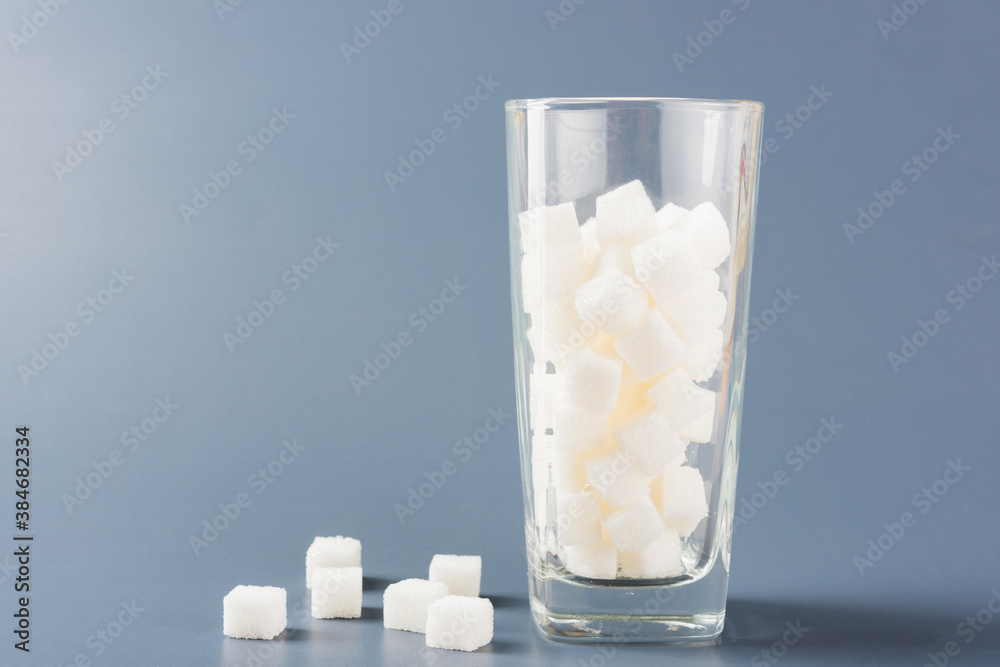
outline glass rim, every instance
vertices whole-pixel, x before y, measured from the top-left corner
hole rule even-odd
[[[529,99],[512,99],[505,102],[505,110],[550,109],[571,109],[577,106],[591,108],[603,106],[614,107],[628,107],[631,103],[638,107],[661,107],[674,106],[695,108],[699,107],[729,109],[750,109],[759,113],[764,111],[764,104],[758,101],[739,99],[721,99],[666,97],[549,97]]]

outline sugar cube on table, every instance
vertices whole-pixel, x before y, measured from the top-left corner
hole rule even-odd
[[[553,431],[553,440],[557,451],[587,450],[597,448],[605,444],[607,436],[607,425],[608,415],[583,408],[565,401],[561,395],[556,401]]]
[[[708,515],[708,510],[704,482],[698,470],[692,467],[691,466],[670,466],[664,470],[662,483],[663,495],[661,507],[663,522],[667,527],[675,531],[682,537],[688,537],[696,528],[700,521]]]
[[[441,582],[434,582],[422,579],[406,579],[388,586],[383,595],[383,619],[385,628],[421,633],[426,633],[428,607],[433,602],[450,594],[447,585]]]
[[[559,543],[564,546],[582,546],[598,544],[603,540],[601,525],[600,504],[596,496],[589,492],[557,494],[557,530]]]
[[[718,329],[725,320],[728,306],[725,294],[703,282],[661,307],[665,316],[689,347],[696,345],[714,330]]]
[[[618,359],[611,359],[599,356],[591,348],[583,348],[575,351],[570,355],[562,384],[563,393],[560,399],[582,409],[607,414],[612,412],[617,401],[624,363]]]
[[[625,453],[620,451],[593,459],[585,465],[587,480],[601,499],[614,506],[631,505],[649,497],[650,490],[645,481],[646,476],[635,467]]]
[[[488,598],[469,597],[449,595],[435,601],[427,608],[426,645],[433,648],[466,651],[474,651],[492,642],[494,627],[494,613],[492,604]]]
[[[520,230],[522,252],[531,253],[552,247],[578,245],[581,241],[581,230],[573,202],[553,206],[534,208],[520,213],[518,217]]]
[[[634,180],[596,198],[597,239],[602,246],[614,242],[622,242],[631,246],[644,240],[656,233],[655,210],[640,180]]]
[[[622,573],[624,577],[640,579],[662,578],[676,576],[682,574],[684,569],[681,559],[681,539],[676,531],[668,529],[663,536],[651,544],[631,553],[621,553],[620,558]]]
[[[711,425],[713,420],[717,394],[710,390],[698,387],[684,368],[678,368],[664,377],[646,392],[646,396],[652,400],[664,413],[676,432],[681,438],[699,442],[708,442],[711,436]],[[709,427],[708,439],[695,439],[692,435],[700,437],[705,436],[705,425],[706,419]]]
[[[621,447],[625,455],[642,474],[648,477],[658,474],[668,464],[685,455],[686,445],[673,430],[672,426],[662,411],[650,407],[639,412],[612,429],[612,436]]]
[[[613,543],[601,543],[596,545],[580,546],[562,546],[561,555],[563,564],[567,570],[578,576],[595,579],[612,579],[616,578],[618,563],[617,558],[618,552]]]
[[[729,229],[721,213],[711,202],[705,202],[693,208],[687,218],[684,230],[704,269],[715,269],[729,256],[731,249]]]
[[[620,336],[615,341],[615,348],[640,381],[645,381],[663,373],[684,361],[688,353],[683,342],[658,308],[651,308],[638,326],[631,331]]]
[[[429,581],[447,584],[450,595],[478,597],[480,592],[480,587],[482,564],[482,558],[478,555],[452,555],[436,554],[432,558],[429,568]]]
[[[314,618],[321,619],[344,618],[357,618],[361,617],[362,599],[362,567],[316,567],[313,572],[313,586],[311,590],[311,613]]]
[[[688,358],[683,362],[682,366],[695,382],[704,382],[714,375],[722,357],[724,342],[724,337],[721,329],[714,329],[703,336],[700,340],[696,341],[690,346]]]
[[[662,519],[651,499],[646,498],[639,503],[615,510],[603,518],[603,524],[610,537],[620,551],[624,553],[634,552],[655,542],[665,535],[666,528]]]
[[[341,536],[333,537],[316,537],[308,549],[306,555],[306,582],[307,588],[311,588],[314,568],[321,566],[330,567],[361,567],[361,544],[359,540],[353,538]]]
[[[670,229],[655,236],[631,249],[631,254],[636,276],[652,296],[658,305],[664,305],[707,279],[699,258],[682,232]]]
[[[646,291],[630,277],[624,274],[619,268],[611,266],[598,273],[590,280],[583,284],[576,290],[574,302],[575,310],[582,320],[598,326],[601,330],[610,334],[617,334],[633,328],[638,324],[649,307],[649,302]]]
[[[285,630],[287,623],[287,595],[284,588],[265,586],[253,586],[239,585],[230,591],[223,599],[223,628],[225,636],[244,639],[272,639]]]

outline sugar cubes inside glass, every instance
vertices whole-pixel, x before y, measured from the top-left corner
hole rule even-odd
[[[314,618],[321,619],[344,618],[357,618],[361,617],[362,599],[362,567],[316,567],[313,571],[313,585],[311,591],[311,613]]]
[[[256,586],[238,585],[223,598],[223,632],[229,637],[245,639],[272,639],[285,630],[287,623],[287,595],[284,588],[265,586]]]
[[[545,542],[570,573],[589,578],[662,578],[684,574],[681,553],[708,512],[703,475],[686,457],[699,451],[688,443],[712,443],[720,417],[721,394],[706,386],[724,367],[731,308],[722,279],[731,280],[732,267],[725,265],[734,245],[726,219],[713,202],[705,202],[689,210],[669,202],[657,212],[641,180],[633,180],[596,196],[595,216],[582,223],[572,202],[534,209],[520,214],[522,258],[522,301],[529,316],[528,342],[534,357],[529,376],[531,445],[546,448],[532,459],[541,472],[532,476],[535,498],[541,505],[546,527],[555,519],[555,539]]]
[[[494,627],[494,616],[492,603],[485,598],[449,595],[436,600],[427,608],[426,645],[433,648],[467,651],[473,651],[492,642]]]
[[[306,555],[306,582],[307,588],[312,588],[312,578],[314,569],[321,566],[328,567],[361,567],[361,544],[359,540],[353,538],[341,536],[334,537],[316,537],[308,549]]]
[[[447,584],[421,579],[407,579],[388,586],[383,595],[383,619],[385,628],[421,633],[426,633],[428,608],[432,602],[450,594]]]
[[[470,556],[437,554],[433,556],[429,568],[429,581],[445,583],[451,595],[478,597],[480,592],[482,561],[481,556],[475,555]]]

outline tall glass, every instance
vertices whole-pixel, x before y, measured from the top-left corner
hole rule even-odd
[[[511,267],[518,421],[524,494],[531,611],[541,631],[552,639],[573,640],[710,643],[716,641],[724,625],[744,377],[748,302],[763,107],[759,102],[644,98],[546,99],[507,101],[506,107]]]

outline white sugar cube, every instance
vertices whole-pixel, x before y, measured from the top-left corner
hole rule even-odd
[[[615,341],[615,348],[628,365],[635,373],[639,380],[644,381],[652,378],[678,365],[685,359],[687,352],[684,344],[672,327],[657,308],[651,308],[640,324],[633,330],[620,336]]]
[[[449,595],[433,602],[427,609],[426,645],[433,648],[466,651],[474,651],[492,642],[494,628],[494,612],[492,604],[488,598],[456,596]]]
[[[547,300],[571,294],[582,282],[584,274],[581,246],[553,246],[544,248],[537,252],[524,254],[521,259],[521,279],[523,303],[525,312],[533,312]]]
[[[573,202],[553,206],[536,208],[520,213],[518,217],[520,226],[522,250],[527,253],[538,251],[545,248],[580,244],[581,238],[580,227]]]
[[[687,221],[690,211],[672,203],[668,203],[656,213],[655,218],[660,232],[673,228],[680,228]]]
[[[431,603],[450,594],[446,584],[422,579],[407,579],[387,586],[383,596],[383,619],[385,628],[421,633],[426,633],[427,611]]]
[[[561,349],[569,344],[574,331],[579,330],[581,323],[570,299],[549,299],[537,310],[531,313],[531,322],[526,334],[536,361],[552,361],[558,370],[565,366]]]
[[[714,329],[706,334],[700,340],[693,343],[689,350],[689,354],[682,366],[695,382],[704,382],[713,376],[718,366],[723,354],[724,338],[721,329]]]
[[[646,383],[636,383],[627,390],[623,390],[620,395],[619,400],[615,410],[609,418],[608,423],[609,429],[613,429],[634,415],[652,404],[645,396],[645,392],[648,387]],[[631,369],[626,366],[627,371]]]
[[[601,250],[601,246],[597,240],[596,231],[596,218],[590,218],[584,224],[580,226],[581,237],[582,257],[584,263],[589,264],[594,263]]]
[[[674,432],[670,422],[660,410],[648,408],[634,415],[614,428],[611,433],[622,449],[625,455],[642,474],[648,477],[656,475],[668,464],[685,455],[686,445]]]
[[[607,440],[607,426],[608,414],[599,413],[565,402],[561,393],[556,402],[553,432],[555,447],[557,451],[567,451],[592,449],[602,446]]]
[[[616,334],[633,328],[639,323],[649,306],[648,298],[645,290],[633,280],[616,267],[612,266],[600,272],[576,290],[574,303],[577,314],[585,321],[590,322],[609,334]]]
[[[597,239],[603,245],[614,242],[622,242],[631,246],[644,240],[656,233],[657,229],[655,210],[640,181],[634,180],[610,192],[596,198]]]
[[[617,548],[608,542],[595,545],[583,546],[566,546],[562,548],[561,553],[563,564],[567,570],[578,576],[595,579],[615,579],[617,572]]]
[[[482,558],[478,555],[454,555],[436,554],[432,558],[429,568],[429,580],[443,583],[447,585],[451,595],[478,597],[480,592]]]
[[[620,558],[623,577],[642,579],[662,578],[676,576],[682,574],[684,569],[681,559],[681,541],[677,532],[668,529],[662,537],[645,547],[630,553],[622,553]]]
[[[612,540],[620,551],[626,553],[634,552],[659,540],[666,532],[666,528],[652,500],[646,498],[641,502],[631,506],[618,509],[603,518],[603,524]]]
[[[562,400],[586,410],[609,414],[613,411],[617,401],[623,368],[622,360],[601,357],[588,347],[573,352],[570,356],[564,376]]]
[[[688,537],[695,529],[701,520],[708,515],[708,510],[704,482],[698,470],[689,466],[671,466],[663,471],[663,495],[661,509],[664,524],[682,537]]]
[[[682,232],[675,230],[667,230],[634,247],[631,252],[636,277],[647,289],[658,305],[663,306],[705,280],[704,273],[697,255]]]
[[[313,573],[313,586],[311,590],[311,613],[313,618],[321,619],[344,618],[357,618],[361,617],[362,601],[362,567],[316,567]]]
[[[595,260],[595,273],[599,273],[610,269],[615,269],[623,274],[631,277],[634,273],[634,267],[631,255],[631,246],[625,244],[620,242],[616,242],[608,244],[602,248],[600,253]]]
[[[613,453],[592,459],[584,465],[588,482],[602,499],[614,506],[622,506],[635,504],[648,497],[651,490],[645,482],[645,475],[634,466],[625,453],[619,450]]]
[[[334,537],[316,537],[308,549],[306,556],[306,582],[307,588],[312,588],[312,575],[315,567],[361,567],[361,544],[359,540],[353,538],[341,536]]]
[[[226,636],[243,639],[272,639],[285,630],[287,623],[287,595],[284,588],[265,586],[253,586],[239,585],[230,591],[223,599],[223,629]]]
[[[720,290],[711,288],[707,283],[701,283],[682,295],[662,306],[661,310],[680,336],[689,347],[696,346],[715,330],[722,325],[726,317],[728,304],[725,296]]]
[[[559,544],[567,546],[582,546],[599,544],[602,540],[600,505],[596,496],[589,492],[557,494],[557,527]]]
[[[717,396],[715,392],[696,386],[689,374],[682,367],[667,375],[646,392],[646,396],[652,400],[664,413],[677,434],[682,438],[689,439],[692,431],[699,436],[704,435],[706,418],[711,427]],[[708,439],[695,441],[707,443]]]
[[[579,452],[568,451],[564,452],[556,451],[551,464],[552,485],[558,494],[583,492],[586,488],[587,484],[584,466],[584,459]]]
[[[713,410],[705,413],[677,432],[681,438],[691,442],[702,443],[706,443],[712,440],[714,429],[714,420],[715,416],[713,405]]]
[[[729,229],[721,213],[712,203],[707,202],[694,207],[688,216],[684,230],[694,250],[699,257],[702,267],[706,269],[714,269],[718,266],[729,256],[731,249]]]

